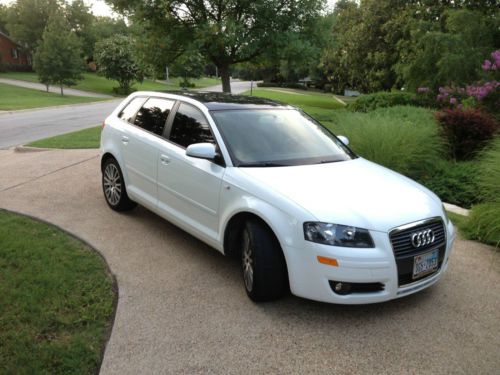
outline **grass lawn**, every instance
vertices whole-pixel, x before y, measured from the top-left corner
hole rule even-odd
[[[109,80],[95,73],[87,73],[83,73],[84,79],[77,82],[79,83],[71,88],[111,95],[115,95],[111,89],[118,86],[118,82],[113,80]],[[176,90],[180,89],[179,83],[180,79],[178,78],[171,78],[169,85],[149,80],[144,80],[143,84],[135,83],[133,87],[137,90]],[[0,78],[8,78],[34,82],[39,82],[36,73],[32,72],[6,72],[4,73],[0,73]],[[205,77],[203,78],[191,81],[196,85],[196,88],[201,88],[221,84],[219,79]]]
[[[328,94],[317,92],[301,90],[297,90],[282,88],[258,88],[253,90],[253,96],[257,96],[279,101],[299,107],[307,113],[320,121],[328,120],[336,109],[345,107],[335,99],[332,94]],[[249,90],[243,94],[246,95],[250,95]]]
[[[56,136],[36,141],[28,144],[28,146],[44,148],[74,149],[99,148],[101,131],[102,127],[98,126],[96,127],[90,128],[78,131]]]
[[[70,104],[94,102],[103,99],[96,98],[71,96],[55,94],[0,83],[0,110],[14,110],[34,108],[52,106]]]
[[[113,281],[102,258],[85,245],[52,226],[26,217],[0,210],[0,373],[66,373],[85,374],[96,373],[102,359],[101,354],[111,324],[116,296]]]

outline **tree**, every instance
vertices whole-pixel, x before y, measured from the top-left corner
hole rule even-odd
[[[0,31],[6,33],[7,31],[6,27],[7,21],[7,11],[8,9],[5,5],[1,4],[0,4]]]
[[[46,85],[53,84],[60,85],[61,95],[63,95],[63,85],[70,86],[76,84],[76,81],[82,78],[81,73],[83,69],[83,62],[81,56],[81,44],[77,36],[71,29],[69,24],[61,12],[55,12],[50,18],[46,28],[42,36],[42,40],[36,50],[34,57],[34,66],[40,81]]]
[[[178,58],[172,66],[171,71],[173,76],[184,77],[180,84],[185,87],[191,87],[190,78],[199,78],[203,75],[205,67],[205,61],[202,55],[196,51],[188,51]]]
[[[392,69],[397,60],[397,54],[396,45],[387,40],[386,24],[394,18],[405,5],[405,1],[397,0],[364,0],[359,4],[354,1],[339,1],[336,5],[334,12],[335,16],[335,23],[333,27],[333,39],[329,48],[324,51],[322,64],[329,74],[336,91],[342,91],[346,87],[353,87],[366,92],[384,90],[388,90],[395,86],[397,77]]]
[[[17,42],[26,47],[29,52],[35,51],[47,26],[48,21],[51,15],[58,10],[60,6],[57,0],[18,0],[8,8],[7,15],[7,22],[6,26],[9,33]]]
[[[436,89],[440,86],[453,85],[462,85],[477,80],[480,76],[480,64],[497,45],[495,45],[495,31],[500,29],[500,22],[499,18],[493,18],[478,11],[461,9],[446,11],[443,15],[443,26],[427,21],[414,20],[410,23],[411,35],[411,40],[405,43],[400,43],[399,47],[405,50],[395,68],[401,79],[411,90],[422,86]]]
[[[95,41],[96,41],[92,32],[93,23],[95,18],[91,12],[90,7],[85,4],[83,0],[74,0],[71,2],[66,4],[65,10],[66,17],[73,30],[81,41],[82,45],[82,51],[85,58],[88,62],[92,58]]]
[[[127,25],[123,19],[115,19],[108,17],[96,16],[93,21],[91,33],[96,41],[108,38],[118,34],[121,35],[129,35],[130,33],[129,29]]]
[[[108,0],[116,9],[130,15],[134,21],[149,25],[157,32],[161,29],[174,42],[168,54],[179,55],[186,50],[197,50],[217,66],[220,73],[224,92],[230,92],[230,67],[235,64],[252,60],[274,46],[278,36],[292,29],[299,29],[309,20],[318,15],[323,6],[324,0],[257,0],[253,1],[243,0],[189,0],[185,1],[169,0],[151,1],[145,2],[141,0]]]
[[[122,35],[118,35],[100,41],[96,43],[94,54],[98,67],[100,73],[109,79],[113,79],[119,81],[119,88],[114,90],[119,93],[124,94],[128,94],[131,90],[131,83],[134,81],[143,81],[143,72],[134,53],[134,43],[131,37]]]

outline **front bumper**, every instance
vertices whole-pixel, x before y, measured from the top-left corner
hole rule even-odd
[[[432,285],[440,279],[448,267],[448,260],[455,238],[455,231],[452,223],[446,223],[446,244],[444,258],[439,270],[429,276],[402,286],[398,286],[398,271],[395,258],[388,233],[370,231],[375,244],[375,248],[351,248],[330,246],[304,241],[304,247],[300,249],[286,245],[284,251],[287,263],[291,290],[294,295],[323,302],[343,304],[365,304],[383,302],[415,293]],[[383,283],[383,290],[365,293],[364,292],[341,295],[334,292],[330,284],[332,280],[350,283]],[[337,259],[338,266],[327,265],[318,262],[317,256]]]

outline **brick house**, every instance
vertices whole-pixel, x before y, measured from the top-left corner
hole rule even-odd
[[[26,50],[15,42],[7,35],[0,31],[0,62],[6,69],[11,70],[31,70],[32,63],[30,54],[24,51]]]

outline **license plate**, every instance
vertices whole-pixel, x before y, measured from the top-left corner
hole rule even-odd
[[[415,256],[414,259],[413,275],[413,279],[418,278],[426,274],[434,272],[438,267],[438,259],[439,251],[440,250],[436,249],[429,252]]]

